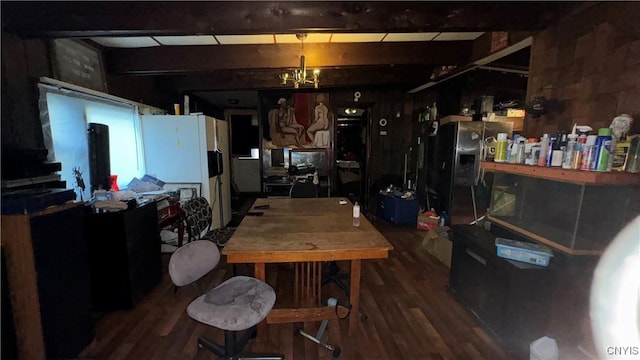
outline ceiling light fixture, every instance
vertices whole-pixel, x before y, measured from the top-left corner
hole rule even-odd
[[[294,88],[298,88],[302,85],[311,84],[317,89],[319,86],[319,80],[320,70],[317,69],[312,72],[313,78],[307,78],[307,72],[305,59],[304,52],[304,41],[308,35],[305,33],[296,34],[296,38],[300,40],[301,44],[300,67],[296,69],[290,74],[286,72],[279,75],[280,80],[282,85],[286,85],[288,81],[289,82],[293,82]]]

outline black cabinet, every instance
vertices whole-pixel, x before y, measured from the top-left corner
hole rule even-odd
[[[156,202],[152,202],[147,204],[122,211],[116,212],[95,213],[90,207],[85,208],[88,213],[88,234],[87,239],[90,256],[90,266],[93,310],[101,312],[132,308],[140,299],[151,291],[160,281],[162,275],[161,254],[161,244],[159,234]]]
[[[465,225],[453,226],[453,252],[450,276],[450,289],[465,306],[500,340],[506,351],[513,353],[517,358],[526,357],[530,342],[546,334],[548,330],[549,311],[552,297],[553,266],[543,267],[499,258],[496,254],[495,239],[496,235],[477,226]]]
[[[2,215],[2,238],[6,259],[7,277],[11,302],[11,311],[14,321],[19,355],[21,359],[53,359],[77,357],[92,341],[94,332],[91,310],[90,284],[87,247],[85,241],[85,212],[80,204],[66,204],[59,206],[51,207],[39,212],[21,215]]]

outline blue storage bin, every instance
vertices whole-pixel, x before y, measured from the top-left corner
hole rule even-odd
[[[377,213],[379,217],[394,224],[410,224],[415,225],[416,223],[419,209],[419,203],[417,198],[413,198],[405,199],[391,195],[379,194],[377,204]]]

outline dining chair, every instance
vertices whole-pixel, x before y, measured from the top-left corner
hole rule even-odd
[[[198,296],[189,304],[186,311],[189,317],[201,323],[220,329],[224,331],[224,346],[203,337],[199,337],[197,343],[200,348],[204,347],[223,359],[259,359],[268,360],[285,359],[282,354],[243,353],[242,350],[248,341],[256,336],[256,325],[265,319],[275,304],[276,296],[272,287],[256,278],[244,276],[233,276],[202,295],[198,288]],[[170,258],[168,271],[173,284],[180,287],[192,284],[196,285],[198,281],[216,267],[220,259],[220,254],[217,247],[213,242],[205,240],[197,240],[186,244],[175,251]],[[236,342],[236,333],[245,331],[240,340]]]
[[[289,193],[290,198],[313,198],[318,197],[318,185],[314,184],[311,180],[305,179],[299,179],[295,180],[290,189],[290,195]]]
[[[208,233],[211,227],[212,221],[212,210],[210,205],[206,198],[202,197],[198,197],[189,200],[182,205],[182,208],[185,214],[185,220],[188,237],[187,242],[190,242],[197,239],[200,239],[201,234],[205,231]]]

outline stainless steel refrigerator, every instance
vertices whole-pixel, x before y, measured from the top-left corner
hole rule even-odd
[[[489,204],[489,191],[492,179],[489,174],[483,179],[484,183],[478,185],[480,173],[480,164],[483,141],[491,137],[497,137],[497,133],[504,132],[511,138],[513,130],[513,123],[503,122],[464,121],[447,123],[440,126],[435,137],[429,141],[426,152],[427,164],[427,193],[431,195],[426,198],[431,199],[430,206],[441,212],[446,212],[452,224],[467,224],[484,215]],[[474,213],[474,202],[476,210]]]

